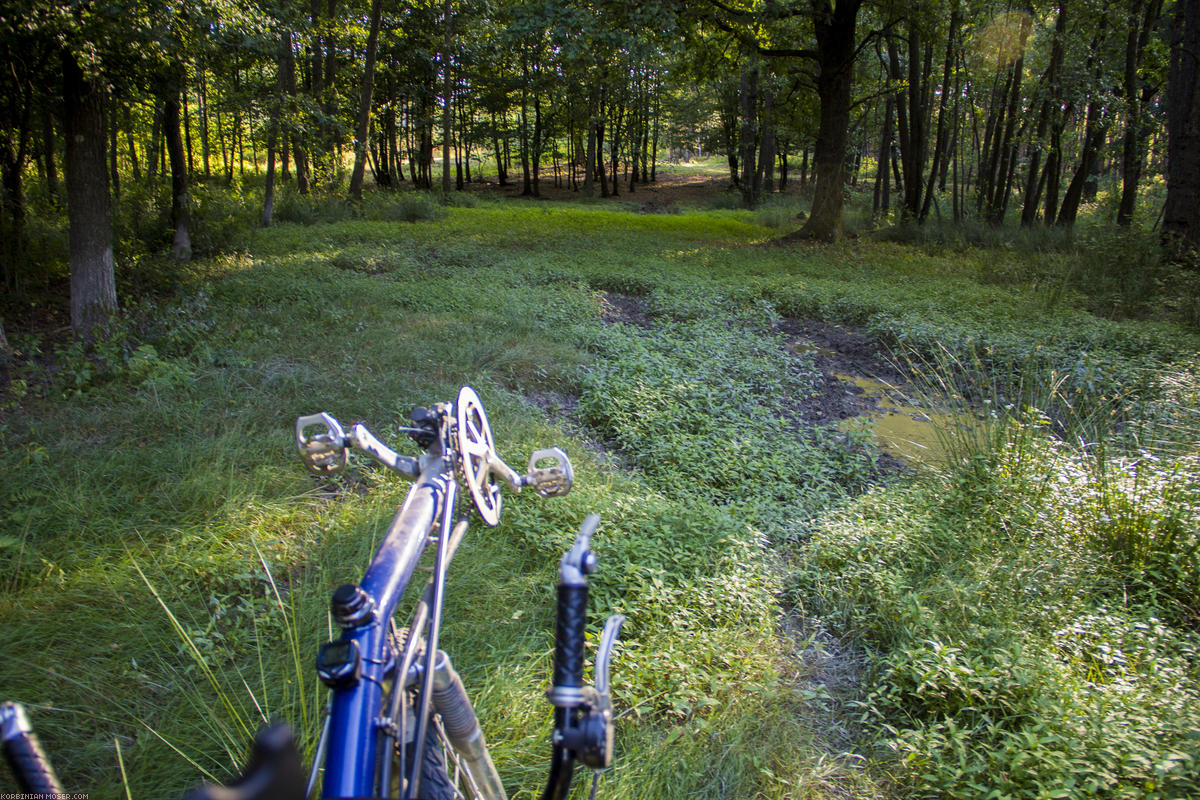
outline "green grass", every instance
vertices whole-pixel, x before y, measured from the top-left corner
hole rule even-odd
[[[1062,256],[918,247],[861,239],[833,246],[774,248],[790,206],[645,215],[591,204],[497,203],[445,206],[405,197],[332,210],[298,202],[273,230],[212,226],[239,250],[199,261],[90,348],[60,349],[8,330],[19,356],[0,413],[0,562],[7,590],[0,604],[0,686],[27,704],[70,790],[123,798],[122,767],[134,797],[174,797],[204,774],[227,779],[260,721],[281,715],[311,748],[323,696],[310,660],[329,632],[327,601],[332,587],[358,578],[407,484],[367,467],[330,491],[309,479],[290,449],[294,416],[322,410],[387,431],[414,406],[451,398],[460,383],[474,384],[486,404],[503,458],[518,464],[536,447],[562,443],[577,465],[577,489],[561,501],[510,495],[498,529],[474,528],[452,568],[445,644],[474,697],[511,797],[532,797],[545,777],[552,586],[558,557],[588,511],[602,513],[594,619],[616,610],[631,616],[614,674],[620,726],[618,769],[601,784],[607,797],[869,797],[971,792],[969,780],[1007,768],[1026,750],[1046,756],[1019,797],[1093,759],[1123,787],[1196,748],[1186,704],[1196,693],[1194,567],[1163,552],[1194,555],[1194,382],[1187,373],[1200,341],[1171,322],[1100,319],[1071,291],[1050,300],[1032,281],[994,279]],[[1121,402],[1131,423],[1113,437],[1102,461],[1027,432],[1015,461],[1008,427],[955,470],[868,491],[873,457],[868,441],[788,422],[787,402],[813,389],[813,367],[788,356],[770,327],[777,314],[861,326],[898,351],[951,354],[971,369],[947,370],[946,381],[974,380],[972,391],[1002,393],[1042,375],[1074,409]],[[603,324],[604,292],[639,296],[649,326]],[[1160,463],[1134,470],[1121,449],[1132,434],[1174,443]],[[578,398],[581,418],[570,425],[546,416],[530,398],[549,391]],[[1167,796],[1187,796],[1186,756],[1154,778]],[[1094,734],[1121,725],[1127,732],[1107,751]],[[1053,721],[1068,712],[1088,718],[1082,733]],[[1138,653],[1118,670],[1096,653]],[[236,221],[237,209],[213,198],[214,216]],[[847,644],[817,658],[830,629]],[[1041,749],[1020,744],[1030,736],[1060,737]]]

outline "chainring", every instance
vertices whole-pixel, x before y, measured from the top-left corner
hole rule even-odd
[[[498,524],[501,512],[502,498],[499,486],[491,479],[489,457],[494,451],[494,444],[490,425],[481,401],[475,391],[470,386],[462,386],[455,402],[456,424],[456,444],[461,475],[470,492],[476,508],[485,523],[493,527]]]

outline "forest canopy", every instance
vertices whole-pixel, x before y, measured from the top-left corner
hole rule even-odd
[[[811,212],[794,238],[833,239],[843,234],[845,185],[870,185],[874,215],[882,221],[921,225],[930,219],[1071,228],[1083,205],[1103,201],[1111,225],[1155,228],[1169,257],[1186,259],[1200,239],[1200,95],[1194,55],[1200,45],[1200,0],[1006,2],[953,0],[919,2],[723,2],[719,0],[547,3],[469,0],[396,4],[373,0],[314,0],[306,4],[221,0],[163,5],[130,0],[73,3],[5,0],[0,6],[0,50],[9,68],[0,72],[0,261],[7,290],[34,288],[56,273],[70,273],[72,328],[83,333],[115,310],[118,263],[141,248],[183,260],[221,246],[204,199],[223,186],[271,225],[278,190],[362,200],[363,191],[432,190],[447,193],[486,181],[537,197],[548,180],[586,196],[615,196],[654,181],[659,161],[719,152],[727,159],[729,182],[749,208],[791,185],[812,193]]]

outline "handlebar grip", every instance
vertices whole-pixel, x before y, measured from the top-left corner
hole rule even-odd
[[[36,736],[29,724],[21,707],[14,703],[5,703],[0,709],[0,735],[3,739],[3,749],[7,760],[23,792],[37,794],[62,794],[63,790]]]
[[[586,585],[560,585],[556,588],[558,593],[553,683],[555,687],[578,689],[583,687],[584,640],[587,617],[588,589]]]

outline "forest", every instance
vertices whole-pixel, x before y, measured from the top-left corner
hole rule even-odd
[[[407,456],[420,454],[403,433],[411,409],[451,400],[468,384],[487,407],[500,455],[512,465],[542,446],[561,445],[576,468],[572,493],[549,502],[507,490],[499,526],[471,525],[448,573],[441,641],[469,691],[509,798],[539,797],[549,758],[555,584],[560,558],[588,513],[599,512],[587,661],[607,614],[628,617],[612,667],[617,757],[595,796],[636,799],[1197,798],[1200,780],[1200,0],[563,0],[433,0],[429,2],[213,0],[0,0],[0,699],[23,702],[68,791],[99,798],[177,798],[202,781],[227,783],[240,773],[256,729],[285,720],[308,767],[318,750],[328,692],[313,668],[319,646],[333,636],[332,590],[359,579],[412,483],[363,459],[341,476],[311,476],[295,456],[295,418],[321,411],[366,424]]]
[[[273,220],[278,185],[301,195],[334,193],[359,203],[367,183],[382,192],[408,186],[448,193],[484,179],[538,197],[544,182],[569,187],[584,197],[621,195],[653,180],[661,154],[721,153],[728,159],[730,182],[750,209],[792,181],[812,191],[812,209],[799,235],[826,240],[842,235],[844,184],[873,181],[872,211],[883,217],[922,223],[929,218],[1070,227],[1101,185],[1111,186],[1108,215],[1117,226],[1131,226],[1139,207],[1176,257],[1196,246],[1199,172],[1196,3],[1131,0],[1123,5],[1072,1],[1042,5],[983,2],[834,3],[425,3],[390,7],[333,0],[302,6],[211,2],[164,6],[119,1],[81,4],[14,3],[0,11],[3,156],[3,278],[10,291],[70,267],[73,329],[83,332],[117,308],[114,252],[161,225],[175,259],[188,260],[204,218],[203,195],[220,187],[253,186],[264,226]],[[52,222],[66,213],[70,235],[66,255]],[[113,226],[122,213],[140,217],[137,234]]]

